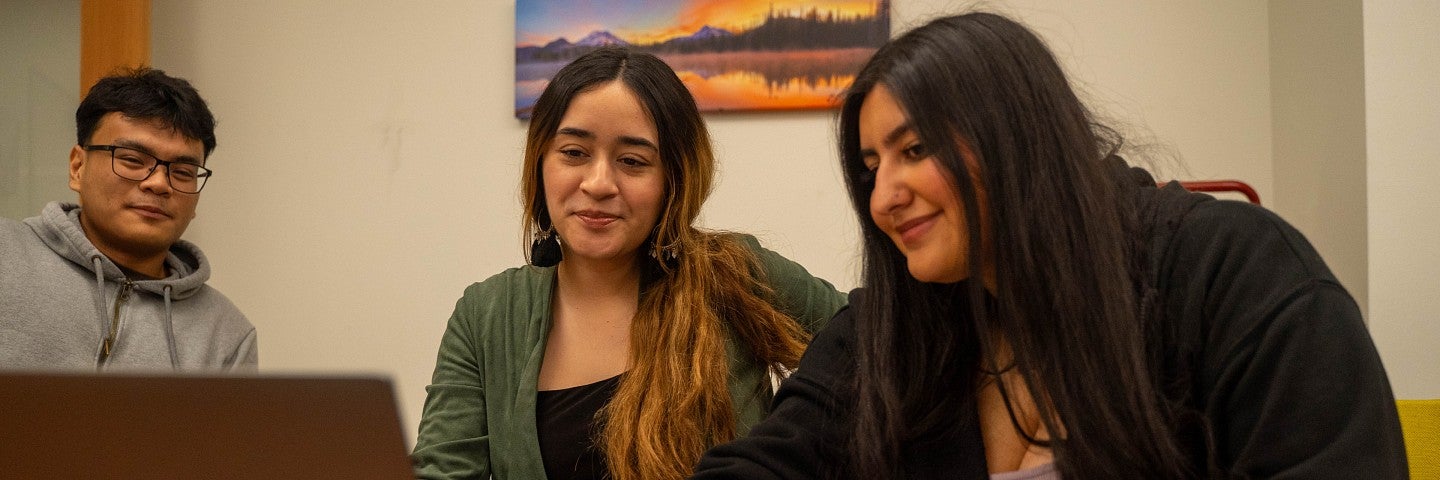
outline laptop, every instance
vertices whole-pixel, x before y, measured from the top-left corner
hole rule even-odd
[[[280,478],[413,479],[392,387],[387,379],[360,377],[245,376],[225,377],[135,375],[42,374],[2,372],[0,376],[0,474],[6,478]]]

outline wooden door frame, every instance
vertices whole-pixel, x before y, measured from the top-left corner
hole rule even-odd
[[[80,98],[84,97],[98,80],[122,68],[132,68],[150,65],[150,0],[81,0],[81,13]]]

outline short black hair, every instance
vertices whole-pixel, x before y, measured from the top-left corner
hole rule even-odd
[[[206,159],[216,146],[214,130],[216,122],[205,101],[187,80],[167,75],[164,71],[147,67],[123,70],[99,80],[89,91],[76,110],[77,144],[86,145],[97,128],[101,118],[111,112],[119,112],[129,118],[157,121],[187,137],[202,141]]]

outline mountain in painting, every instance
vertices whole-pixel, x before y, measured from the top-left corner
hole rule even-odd
[[[687,40],[701,40],[708,39],[730,37],[734,34],[728,30],[711,27],[710,25],[706,25],[692,34],[683,38]]]
[[[627,46],[631,44],[623,40],[607,31],[601,30],[592,32],[574,44],[577,46],[597,47],[606,46]]]
[[[576,57],[593,49],[608,46],[631,46],[631,44],[605,30],[598,30],[590,33],[578,41],[572,43],[565,38],[558,38],[547,43],[542,47],[531,46],[517,47],[516,52],[517,62],[523,63],[535,61],[551,61],[564,60]]]
[[[542,49],[549,51],[557,51],[562,49],[569,48],[573,46],[568,40],[562,37],[546,44]]]

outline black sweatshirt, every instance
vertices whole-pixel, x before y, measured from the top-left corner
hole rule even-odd
[[[1190,193],[1173,184],[1157,189],[1149,174],[1116,161],[1113,174],[1136,204],[1150,258],[1152,295],[1161,302],[1155,319],[1170,333],[1150,339],[1161,346],[1167,361],[1157,362],[1163,380],[1187,382],[1185,398],[1171,398],[1202,413],[1210,431],[1180,427],[1181,445],[1190,445],[1195,471],[1242,478],[1408,478],[1405,450],[1394,399],[1385,373],[1357,306],[1302,235],[1273,213],[1254,205]],[[694,478],[788,479],[820,477],[822,472],[844,471],[849,460],[843,449],[850,433],[845,420],[854,394],[848,390],[855,367],[855,311],[847,307],[811,342],[796,373],[778,390],[771,415],[745,437],[713,448],[701,459]],[[969,422],[950,437],[908,443],[901,448],[907,478],[987,478],[983,445],[973,413]],[[851,304],[864,301],[863,289],[851,293]],[[928,372],[894,372],[898,375],[924,375]]]

